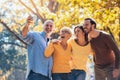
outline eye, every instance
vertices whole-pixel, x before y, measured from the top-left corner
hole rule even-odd
[[[53,25],[46,24],[48,25],[45,26],[49,27],[48,26],[52,27]]]
[[[75,33],[79,33],[80,31],[81,30],[76,30]]]
[[[88,26],[88,24],[84,24],[84,26]]]
[[[45,25],[48,27],[50,25]]]
[[[54,25],[49,25],[51,27]]]

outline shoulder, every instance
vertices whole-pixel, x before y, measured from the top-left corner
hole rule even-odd
[[[40,33],[42,32],[31,31],[27,34],[29,35],[33,35],[31,36],[37,37],[44,36],[44,35]]]
[[[101,36],[108,37],[110,37],[110,34],[104,31],[100,31]]]
[[[38,34],[40,32],[30,31],[29,30],[28,34]]]
[[[68,41],[68,43],[73,43],[75,39],[74,38],[70,38]]]
[[[47,34],[43,31],[41,32],[36,32],[38,33],[42,36],[45,36]]]
[[[113,39],[112,35],[111,35],[108,33],[103,31],[102,30],[101,35],[103,39],[108,41],[109,40]]]
[[[85,46],[90,46],[91,48],[91,43],[90,42]]]
[[[35,34],[35,32],[34,31],[29,31],[27,34],[27,36],[23,38],[33,37]]]
[[[100,33],[102,33],[104,35],[108,35],[110,34],[104,31],[100,31]]]
[[[34,34],[34,31],[29,31],[28,34]]]

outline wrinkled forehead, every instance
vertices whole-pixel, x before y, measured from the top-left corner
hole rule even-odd
[[[69,29],[63,28],[65,29],[61,29],[60,32],[61,33],[65,32],[66,33],[72,34],[71,30]]]
[[[44,25],[53,25],[53,23],[52,22],[48,22]]]
[[[53,27],[53,23],[54,24],[52,20],[48,20],[44,22],[44,26],[48,25],[52,25]]]
[[[61,32],[70,32],[66,29],[62,29],[62,30],[59,31]]]

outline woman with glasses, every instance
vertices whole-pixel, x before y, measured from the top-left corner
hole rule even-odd
[[[52,80],[73,80],[70,75],[71,70],[70,65],[71,53],[71,49],[69,45],[68,46],[67,42],[71,36],[72,34],[71,30],[69,30],[71,29],[67,27],[63,27],[60,31],[60,35],[59,39],[54,39],[50,41],[46,49],[44,54],[46,58],[47,57],[53,56],[51,57],[53,57],[53,61],[52,74]]]

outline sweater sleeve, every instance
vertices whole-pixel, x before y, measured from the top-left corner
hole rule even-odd
[[[34,42],[34,38],[35,32],[28,32],[26,37],[22,37],[24,41],[28,44],[32,44]]]
[[[44,53],[45,57],[49,57],[52,56],[53,52],[54,52],[54,48],[53,43],[50,42],[46,48]]]
[[[113,51],[115,55],[115,68],[119,68],[119,64],[120,58],[119,60],[120,54],[120,52],[115,42],[111,36],[110,35],[106,35],[106,40],[108,41],[106,41],[108,46],[112,51],[113,49]]]

